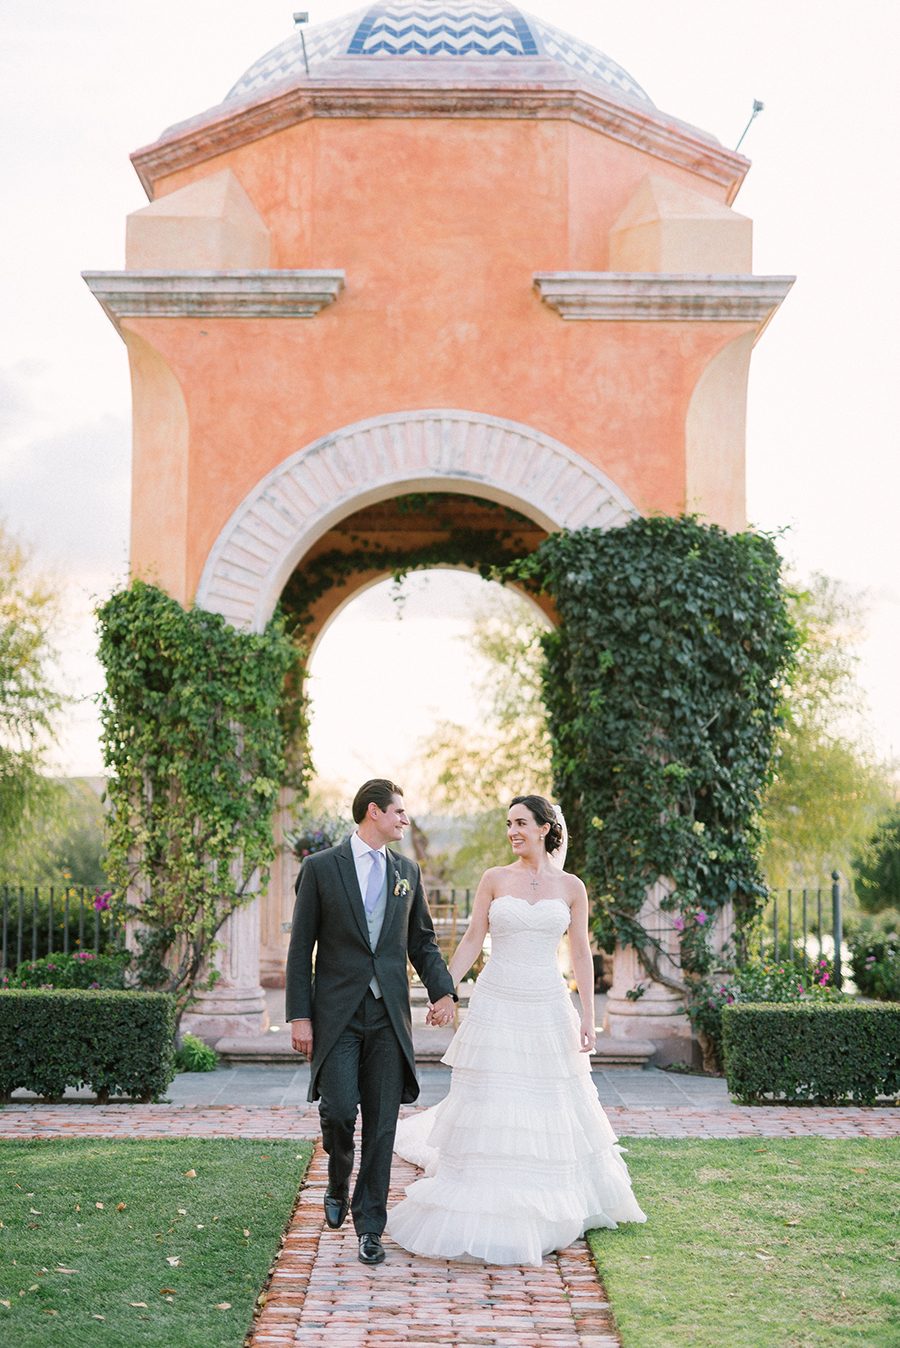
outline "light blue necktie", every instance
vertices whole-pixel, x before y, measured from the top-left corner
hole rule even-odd
[[[372,861],[369,875],[364,903],[366,913],[371,914],[377,905],[381,892],[383,880],[383,872],[382,868],[383,856],[381,852],[372,850]]]

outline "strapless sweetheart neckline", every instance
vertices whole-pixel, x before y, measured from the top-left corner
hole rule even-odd
[[[509,898],[524,903],[530,908],[534,908],[543,903],[557,902],[561,903],[569,909],[570,907],[565,900],[558,897],[537,900],[531,903],[526,899],[510,894],[503,894],[492,899],[492,904],[503,898]]]

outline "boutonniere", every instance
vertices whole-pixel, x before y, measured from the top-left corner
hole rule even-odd
[[[395,896],[404,896],[409,892],[410,884],[408,880],[404,878],[398,879],[393,892]]]

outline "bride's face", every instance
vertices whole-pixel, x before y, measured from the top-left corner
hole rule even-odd
[[[548,826],[539,824],[529,809],[524,804],[517,804],[510,809],[507,820],[507,835],[515,856],[532,856],[544,854],[544,838],[548,830]]]

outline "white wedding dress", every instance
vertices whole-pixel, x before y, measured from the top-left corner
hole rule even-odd
[[[468,1013],[443,1059],[453,1070],[449,1095],[437,1106],[399,1121],[394,1151],[426,1173],[407,1188],[407,1197],[389,1212],[386,1231],[400,1246],[422,1256],[539,1266],[545,1254],[569,1245],[588,1229],[647,1220],[634,1198],[626,1166],[591,1079],[589,1055],[579,1052],[579,1021],[557,963],[557,949],[570,920],[568,907],[560,898],[535,902],[507,895],[493,899],[489,915],[492,953],[471,995]]]

